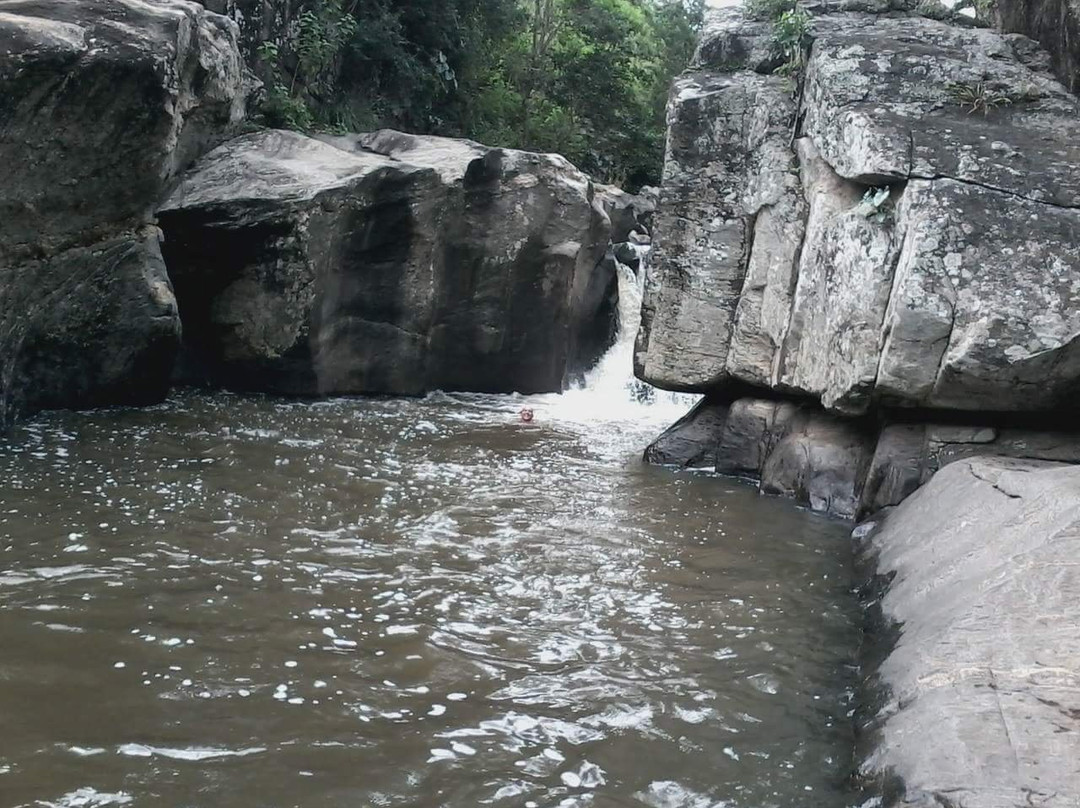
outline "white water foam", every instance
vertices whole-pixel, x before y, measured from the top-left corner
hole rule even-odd
[[[633,371],[635,344],[639,325],[643,290],[644,266],[639,277],[627,266],[618,263],[619,297],[619,326],[614,344],[591,371],[586,374],[584,384],[560,395],[540,398],[550,399],[549,414],[559,419],[581,422],[654,422],[666,426],[681,417],[700,400],[701,396],[660,390],[636,378]]]

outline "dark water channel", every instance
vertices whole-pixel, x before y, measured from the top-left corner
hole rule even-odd
[[[668,407],[593,407],[585,395],[531,398],[538,419],[529,427],[516,422],[521,398],[436,396],[416,401],[293,402],[191,394],[149,410],[46,415],[17,429],[0,448],[0,804],[10,806],[350,806],[653,806],[659,808],[842,806],[851,753],[849,690],[858,631],[848,565],[847,528],[728,480],[650,468],[638,462],[641,448],[674,414]]]

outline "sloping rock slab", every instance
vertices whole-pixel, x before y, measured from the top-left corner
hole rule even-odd
[[[981,457],[954,462],[889,515],[867,544],[880,574],[893,579],[880,604],[885,618],[903,627],[896,645],[877,673],[888,697],[875,721],[875,747],[860,769],[871,780],[897,776],[904,786],[896,804],[924,807],[1005,808],[1028,805],[1068,808],[1080,804],[1080,567],[1080,467]]]

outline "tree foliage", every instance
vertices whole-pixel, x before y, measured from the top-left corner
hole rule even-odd
[[[268,89],[263,112],[269,124],[304,130],[363,130],[386,126],[414,132],[470,137],[492,145],[560,152],[598,178],[635,187],[657,180],[662,160],[665,101],[670,80],[688,64],[701,18],[703,0],[303,0],[295,17],[287,21],[282,34],[260,45],[259,55]]]

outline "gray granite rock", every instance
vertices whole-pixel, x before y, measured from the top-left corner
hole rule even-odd
[[[827,408],[841,413],[860,414],[869,408],[878,373],[881,328],[887,307],[899,250],[895,221],[881,210],[888,210],[890,190],[883,190],[879,208],[865,199],[866,187],[839,177],[819,155],[809,137],[797,143],[803,185],[810,207],[798,264],[789,325],[784,338],[782,360],[772,383],[784,389],[800,391],[820,399]]]
[[[801,411],[786,424],[785,433],[768,456],[761,473],[761,491],[793,498],[808,505],[813,509],[846,518],[853,518],[857,512],[865,476],[873,455],[876,433],[871,425],[815,411]]]
[[[933,423],[895,423],[885,426],[881,431],[863,491],[860,515],[872,514],[883,508],[899,504],[937,472],[951,463],[986,454],[1037,461],[1048,461],[1080,464],[1080,431],[1049,428],[1043,430],[1010,426],[937,424]]]
[[[611,221],[611,240],[615,245],[629,241],[634,233],[647,235],[651,233],[653,216],[656,210],[656,200],[647,195],[630,194],[615,186],[609,185],[596,185],[596,196]]]
[[[1,0],[0,5],[0,427],[18,413],[53,407],[75,407],[160,400],[168,388],[180,331],[177,310],[152,223],[153,209],[182,169],[241,122],[251,85],[237,48],[237,29],[230,21],[186,0]]]
[[[729,393],[744,383],[816,399],[833,412],[852,416],[891,406],[973,412],[1067,411],[1080,388],[1080,103],[1049,75],[1030,40],[893,11],[886,15],[838,11],[831,5],[812,19],[813,45],[796,106],[788,82],[772,74],[764,57],[768,28],[730,9],[711,13],[691,72],[676,82],[669,108],[669,138],[662,193],[634,367],[640,378],[667,389]]]
[[[795,108],[782,78],[743,72],[727,75],[705,72],[688,74],[676,81],[669,110],[669,132],[662,189],[655,229],[654,250],[649,263],[634,369],[641,379],[668,389],[704,391],[729,379],[728,361],[754,233],[754,218],[763,207],[783,198],[787,186],[783,177],[793,164],[790,155],[777,157],[789,137]],[[790,274],[791,245],[775,245],[776,258],[761,258],[753,283],[763,289],[771,275]],[[737,363],[750,375],[770,364],[771,357],[759,355],[775,347],[766,336],[757,352],[749,346]],[[747,321],[762,317],[763,293],[738,317]]]
[[[766,462],[776,445],[786,433],[789,425],[799,411],[799,406],[790,402],[763,399],[743,398],[733,403],[721,434],[716,454],[716,472],[760,480]]]
[[[1051,65],[1059,80],[1074,93],[1080,93],[1080,0],[997,0],[994,6],[995,15],[1002,29],[1024,35],[1039,42],[1049,53]]]
[[[716,465],[717,449],[728,417],[729,403],[707,399],[701,401],[682,418],[666,430],[646,448],[644,455],[646,462],[658,465],[670,465],[685,468],[711,468]]]
[[[538,392],[562,390],[570,378],[593,363],[611,342],[617,298],[615,266],[602,260],[608,241],[609,220],[593,197],[591,182],[561,157],[487,148],[473,142],[387,132],[315,139],[289,132],[267,131],[233,140],[211,153],[189,173],[158,214],[166,234],[165,253],[185,321],[185,343],[196,366],[212,384],[236,388],[307,394],[352,393],[419,393],[429,389]]]
[[[873,721],[873,749],[860,766],[867,780],[893,778],[903,786],[895,804],[914,806],[964,806],[968,808],[1007,808],[1028,805],[1070,808],[1080,800],[1080,647],[1080,566],[1080,467],[979,456],[951,464],[889,515],[864,545],[881,575],[893,579],[879,605],[885,619],[900,626],[897,643],[875,674],[887,698]]]

